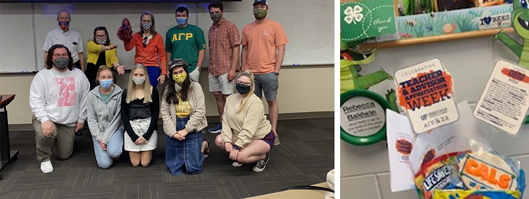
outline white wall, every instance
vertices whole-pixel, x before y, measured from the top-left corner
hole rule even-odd
[[[455,84],[455,97],[457,102],[466,100],[473,104],[478,100],[484,88],[496,60],[503,59],[516,63],[518,59],[511,51],[502,44],[494,41],[489,37],[446,42],[378,50],[377,60],[371,64],[364,66],[360,74],[367,74],[383,68],[392,75],[397,69],[412,65],[435,57],[439,58],[453,75]],[[385,140],[369,146],[353,146],[340,140],[341,182],[341,199],[351,198],[360,199],[403,199],[418,198],[415,190],[396,193],[392,193],[390,189],[388,152]],[[493,148],[501,154],[512,156],[521,161],[522,168],[529,172],[529,146],[527,142],[529,138],[529,125],[525,125],[519,137],[515,138],[488,128],[487,137],[491,143]],[[388,80],[370,89],[382,94],[388,89],[395,87],[392,81]]]

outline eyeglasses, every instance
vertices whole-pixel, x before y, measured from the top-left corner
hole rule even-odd
[[[144,37],[143,46],[145,48],[147,44],[148,38],[149,37]]]
[[[235,83],[240,84],[247,86],[251,86],[252,84],[249,82],[244,82],[238,81]]]

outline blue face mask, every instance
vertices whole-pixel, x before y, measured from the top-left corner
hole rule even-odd
[[[179,26],[183,26],[187,24],[187,18],[177,18],[176,20]]]
[[[102,88],[103,87],[104,89],[108,89],[113,83],[113,80],[111,79],[108,79],[104,80],[100,80],[100,84]]]

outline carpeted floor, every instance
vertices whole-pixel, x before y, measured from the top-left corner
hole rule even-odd
[[[165,138],[162,126],[158,127],[159,144],[157,148],[153,153],[153,160],[150,166],[146,168],[141,167],[135,168],[130,165],[128,153],[124,152],[119,160],[111,168],[104,170],[99,168],[95,160],[91,138],[88,131],[84,129],[84,135],[75,138],[74,153],[70,159],[63,161],[52,159],[54,172],[50,174],[43,174],[40,170],[40,163],[36,160],[34,135],[33,131],[10,132],[11,150],[19,150],[18,159],[2,172],[3,178],[0,182],[0,198],[47,198],[177,198],[241,198],[260,195],[279,191],[283,188],[300,185],[307,185],[324,182],[328,171],[334,168],[334,118],[329,118],[319,119],[279,120],[277,129],[281,143],[270,152],[270,160],[264,172],[258,173],[252,171],[254,164],[243,166],[239,168],[232,167],[227,153],[214,146],[214,139],[218,134],[205,133],[204,137],[209,139],[211,143],[210,157],[205,160],[202,173],[197,175],[191,175],[171,176],[166,170],[164,162],[165,152]]]

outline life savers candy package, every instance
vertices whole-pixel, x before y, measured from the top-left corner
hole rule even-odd
[[[402,115],[395,113],[388,113],[388,142],[390,161],[391,188],[393,192],[412,189],[412,183],[418,192],[419,198],[424,199],[452,199],[463,198],[472,199],[476,198],[507,199],[522,199],[526,185],[524,172],[520,168],[520,163],[512,158],[503,156],[495,152],[490,146],[476,119],[472,115],[472,111],[465,101],[460,103],[457,107],[460,112],[460,119],[455,122],[429,131],[421,134],[415,134],[411,128],[411,122]],[[408,156],[409,148],[412,149]]]
[[[430,199],[432,198],[435,189],[450,189],[461,188],[462,183],[460,178],[458,174],[459,169],[459,165],[457,159],[457,153],[453,153],[440,156],[430,161],[422,166],[420,171],[416,174],[415,179],[415,183],[418,191],[421,198]]]

